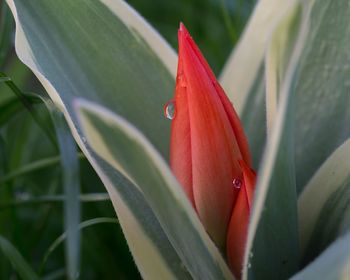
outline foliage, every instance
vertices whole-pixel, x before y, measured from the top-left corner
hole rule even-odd
[[[67,131],[63,130],[55,131],[51,114],[41,100],[45,93],[41,86],[28,68],[20,62],[14,52],[14,23],[12,15],[5,1],[1,1],[0,56],[1,71],[10,79],[0,79],[0,234],[14,246],[12,252],[20,254],[27,262],[26,266],[31,267],[39,275],[48,279],[64,279],[71,260],[65,258],[65,248],[60,241],[56,246],[56,240],[66,229],[64,223],[64,209],[66,202],[63,186],[63,169],[60,162],[65,155],[64,151],[58,150],[57,137],[66,137]],[[104,224],[105,217],[115,217],[115,213],[103,185],[93,169],[80,151],[76,157],[79,161],[81,220],[87,222],[97,219],[96,223],[87,223],[87,228],[81,232],[81,248],[80,279],[136,279],[140,277],[126,244],[125,239],[118,223]],[[176,32],[180,19],[193,28],[193,32],[200,41],[216,70],[220,69],[243,27],[253,5],[251,1],[245,4],[241,0],[233,4],[228,1],[217,2],[209,1],[201,2],[201,12],[196,14],[196,19],[191,16],[199,2],[193,1],[173,2],[171,8],[162,1],[153,1],[151,5],[145,5],[143,1],[129,1],[143,15],[166,37],[175,49],[176,45]],[[22,273],[11,262],[4,252],[0,252],[0,279],[6,279]],[[30,102],[31,111],[27,110],[15,93],[14,88]],[[229,33],[224,21],[223,11],[228,12],[229,20],[234,22]],[[42,126],[30,116],[33,111],[41,120]],[[210,15],[209,19],[203,23],[201,17]],[[206,31],[209,24],[212,31],[209,37]],[[5,82],[11,81],[12,90]]]
[[[177,1],[170,4],[155,0],[151,6],[143,1],[129,1],[171,42],[172,47],[143,19],[124,2],[115,0],[7,0],[16,23],[16,57],[12,51],[13,24],[8,8],[2,3],[0,58],[2,68],[0,104],[0,236],[0,248],[5,257],[0,259],[0,276],[5,279],[15,274],[35,280],[36,275],[54,278],[66,277],[88,279],[142,278],[149,279],[229,279],[233,277],[220,253],[208,236],[167,165],[170,121],[162,116],[162,105],[172,98],[176,64],[175,43],[176,29],[180,20],[185,22],[217,73],[228,60],[220,76],[223,85],[241,117],[252,149],[254,164],[258,171],[257,189],[250,221],[242,279],[347,279],[350,265],[349,244],[350,212],[349,119],[349,52],[348,1],[316,0],[301,1],[259,0],[237,44],[239,34],[252,8],[251,2],[235,1]],[[65,243],[55,254],[51,254],[63,232]],[[114,215],[116,211],[120,225],[106,225]],[[35,74],[45,90],[41,88],[31,73]],[[72,135],[81,150],[77,152]],[[235,49],[227,59],[230,50],[236,42]],[[58,110],[64,114],[67,126]],[[130,250],[129,254],[123,235]]]

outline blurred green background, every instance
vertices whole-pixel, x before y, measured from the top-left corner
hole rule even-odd
[[[60,162],[61,155],[57,146],[56,135],[49,112],[44,104],[24,93],[42,93],[43,89],[33,75],[17,58],[14,49],[14,24],[9,10],[4,2],[0,0],[0,72],[12,79],[13,83],[0,77],[0,236],[11,242],[32,268],[44,279],[66,279],[65,247],[63,243],[51,252],[50,248],[56,239],[65,231],[64,220],[64,190],[62,184],[63,171]],[[238,39],[254,5],[254,0],[180,0],[176,1],[148,0],[129,0],[128,2],[158,30],[176,50],[177,44],[177,29],[180,21],[184,22],[216,73],[218,75]],[[87,161],[82,155],[78,154],[79,159],[81,216],[81,221],[104,217],[114,218],[102,220],[81,230],[81,262],[80,279],[141,279],[134,264],[104,187]],[[8,258],[0,249],[0,279],[20,279],[12,267]],[[45,255],[50,253],[45,263]],[[27,105],[23,106],[23,97]],[[51,141],[48,135],[54,135]],[[34,120],[33,115],[39,122]]]

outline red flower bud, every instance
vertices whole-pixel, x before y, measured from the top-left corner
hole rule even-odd
[[[220,86],[208,64],[183,24],[181,24],[178,34],[179,46],[179,53],[175,97],[172,104],[176,107],[172,118],[170,155],[170,166],[191,202],[208,233],[219,248],[223,250],[226,245],[228,228],[237,197],[240,198],[242,191],[241,185],[245,187],[245,170],[239,163],[244,162],[247,166],[251,166],[251,158],[247,141],[239,119],[231,103]]]

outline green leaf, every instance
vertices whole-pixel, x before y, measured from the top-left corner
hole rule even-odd
[[[169,142],[169,122],[163,117],[163,105],[172,97],[175,73],[169,72],[170,64],[175,68],[175,55],[166,43],[132,10],[123,1],[65,0],[61,1],[49,0],[7,0],[17,21],[16,48],[19,57],[38,77],[54,102],[59,107],[72,113],[71,98],[79,96],[83,96],[116,112],[130,121],[148,137],[165,158],[167,157]]]
[[[0,135],[0,173],[1,179],[4,175],[3,174],[5,173],[6,165],[6,157],[5,142],[1,134]],[[1,185],[1,180],[0,183]]]
[[[276,27],[270,39],[266,53],[265,60],[266,103],[267,134],[270,134],[276,117],[278,101],[279,101],[279,96],[289,64],[292,51],[293,51],[294,43],[298,34],[300,19],[300,9],[299,5],[295,5],[295,0],[291,9],[284,14],[280,23]]]
[[[266,64],[274,62],[267,73],[268,97],[278,91],[278,100],[275,114],[262,161],[261,167],[258,172],[258,178],[248,235],[243,271],[243,279],[285,279],[292,275],[298,268],[298,256],[297,208],[293,158],[293,145],[292,141],[293,130],[291,114],[293,113],[293,90],[292,85],[297,66],[307,33],[308,8],[296,1],[291,6],[273,33],[269,47]],[[277,83],[276,77],[279,77],[281,82]],[[285,70],[286,61],[290,62]],[[285,73],[281,78],[280,73]],[[271,83],[276,83],[272,88]]]
[[[2,126],[12,118],[19,112],[23,110],[24,108],[21,102],[15,97],[7,99],[6,100],[0,103],[0,127]],[[38,99],[35,97],[29,96],[28,98],[32,105],[38,103]]]
[[[350,100],[350,67],[349,54],[350,30],[348,22],[350,15],[349,4],[347,0],[334,1],[330,0],[314,0],[310,21],[310,29],[300,66],[299,78],[296,82],[296,95],[295,134],[296,168],[298,193],[302,191],[308,181],[334,150],[350,137],[350,116],[349,112]]]
[[[50,130],[47,126],[46,122],[45,121],[38,113],[33,106],[33,104],[32,99],[35,98],[35,95],[30,95],[30,97],[22,92],[17,86],[11,79],[10,77],[6,76],[6,74],[0,72],[0,78],[4,79],[0,82],[4,82],[15,95],[29,113],[38,126],[45,132],[47,136],[54,146],[56,147],[56,144],[55,139],[52,135]]]
[[[307,185],[299,197],[298,201],[299,215],[299,225],[302,255],[303,254],[304,262],[310,261],[321,252],[332,242],[339,236],[343,234],[350,229],[350,138],[332,154],[319,169]]]
[[[41,269],[39,270],[43,271],[44,267],[46,264],[49,257],[58,247],[60,245],[68,238],[68,232],[66,231],[62,234],[51,244],[46,252],[41,265]],[[102,217],[98,217],[100,218],[96,218],[84,221],[85,222],[80,223],[78,227],[79,231],[80,231],[91,226],[100,224],[105,223],[118,223],[118,220],[114,218]]]
[[[252,156],[253,161],[253,165],[256,170],[261,162],[263,151],[265,147],[266,141],[266,132],[267,128],[266,121],[265,86],[265,74],[262,66],[259,71],[254,85],[248,98],[244,109],[240,116],[241,121],[243,125],[245,133],[248,139],[250,149]]]
[[[39,160],[28,163],[15,170],[3,175],[0,179],[0,184],[13,180],[18,177],[42,169],[50,167],[57,164],[61,162],[61,157],[59,156],[52,156],[54,157],[43,158]],[[81,153],[77,154],[77,156],[80,160],[81,159],[85,158],[83,154]]]
[[[274,28],[278,21],[289,8],[290,1],[286,0],[262,0],[258,1],[242,36],[231,55],[224,68],[220,77],[220,81],[239,115],[243,124],[250,146],[253,159],[254,167],[257,168],[261,161],[262,154],[266,141],[266,119],[265,96],[265,80],[263,68],[264,57],[267,43]]]
[[[290,279],[292,280],[307,280],[322,279],[329,280],[333,279],[342,280],[348,280],[350,273],[350,232],[345,236],[340,238],[336,241],[320,256],[308,266],[300,272]]]
[[[122,1],[98,0],[35,0],[31,1],[21,0],[7,0],[16,21],[16,50],[19,57],[35,74],[41,82],[54,102],[64,113],[75,139],[103,182],[109,194],[131,251],[143,278],[148,279],[160,278],[169,279],[177,277],[187,279],[188,273],[138,188],[90,150],[72,108],[73,97],[83,96],[116,112],[129,120],[143,132],[166,158],[168,153],[170,124],[163,116],[162,105],[171,98],[173,92],[176,61],[175,54],[158,34],[133,10]]]
[[[52,106],[48,105],[55,128],[59,146],[62,170],[62,178],[64,193],[64,224],[67,234],[67,239],[65,245],[66,260],[68,279],[77,279],[80,271],[80,233],[79,229],[80,217],[80,199],[79,201],[80,188],[79,160],[77,156],[77,148],[73,138],[61,112],[59,112]]]
[[[35,204],[41,205],[53,203],[58,203],[65,202],[67,199],[65,195],[48,195],[36,196],[32,196],[26,193],[20,195],[17,195],[16,200],[6,200],[2,199],[0,203],[0,210],[12,207],[16,207],[28,205],[37,205]],[[106,193],[88,193],[79,195],[79,200],[81,203],[96,202],[101,202],[110,201],[109,195]]]
[[[286,0],[260,0],[257,3],[248,23],[240,40],[231,54],[221,74],[220,81],[223,87],[233,103],[237,112],[241,115],[249,100],[253,98],[250,94],[254,87],[259,76],[259,72],[264,60],[264,56],[269,37],[275,26],[278,22],[280,18],[289,6],[290,1]]]
[[[12,265],[15,270],[23,280],[39,280],[39,278],[29,265],[22,256],[17,250],[8,240],[1,236],[0,237],[0,249],[3,255],[10,261]]]
[[[120,170],[138,186],[151,206],[174,247],[194,279],[230,279],[232,276],[219,252],[205,231],[196,214],[166,163],[154,148],[140,132],[123,119],[102,107],[90,102],[79,100],[76,105],[80,115],[80,119],[88,141],[96,152],[114,167]]]

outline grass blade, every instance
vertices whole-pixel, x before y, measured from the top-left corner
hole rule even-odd
[[[72,280],[79,278],[80,260],[80,233],[79,229],[80,215],[80,202],[79,198],[80,192],[80,185],[79,162],[77,155],[77,150],[75,142],[62,114],[53,108],[50,110],[55,128],[60,150],[61,163],[63,172],[63,183],[65,196],[64,205],[64,225],[67,232],[66,248],[66,259],[68,279]]]
[[[57,248],[59,246],[68,238],[68,232],[66,231],[58,237],[49,247],[45,254],[42,262],[40,268],[41,266],[40,271],[43,271],[47,262],[47,261],[50,256]],[[79,224],[79,231],[91,226],[104,223],[118,223],[118,220],[114,218],[100,217],[99,218],[95,218],[93,219],[87,220]]]
[[[10,261],[12,265],[15,270],[23,280],[39,280],[39,278],[29,265],[15,247],[6,239],[4,237],[0,236],[0,251],[1,249],[3,255]]]
[[[2,184],[10,181],[20,176],[26,175],[26,174],[37,171],[41,169],[47,168],[53,165],[59,164],[61,161],[61,156],[52,156],[54,157],[45,158],[26,164],[15,170],[3,175],[0,179],[0,184]],[[77,157],[80,159],[85,159],[85,155],[81,153],[77,153]]]
[[[48,138],[54,146],[55,147],[57,147],[56,139],[55,138],[50,130],[47,126],[46,123],[36,111],[32,103],[30,98],[21,91],[11,79],[12,78],[8,77],[5,73],[0,72],[0,78],[2,78],[2,82],[4,82],[11,90],[14,93],[18,99],[27,110],[29,112],[33,119],[36,123],[45,133]]]

